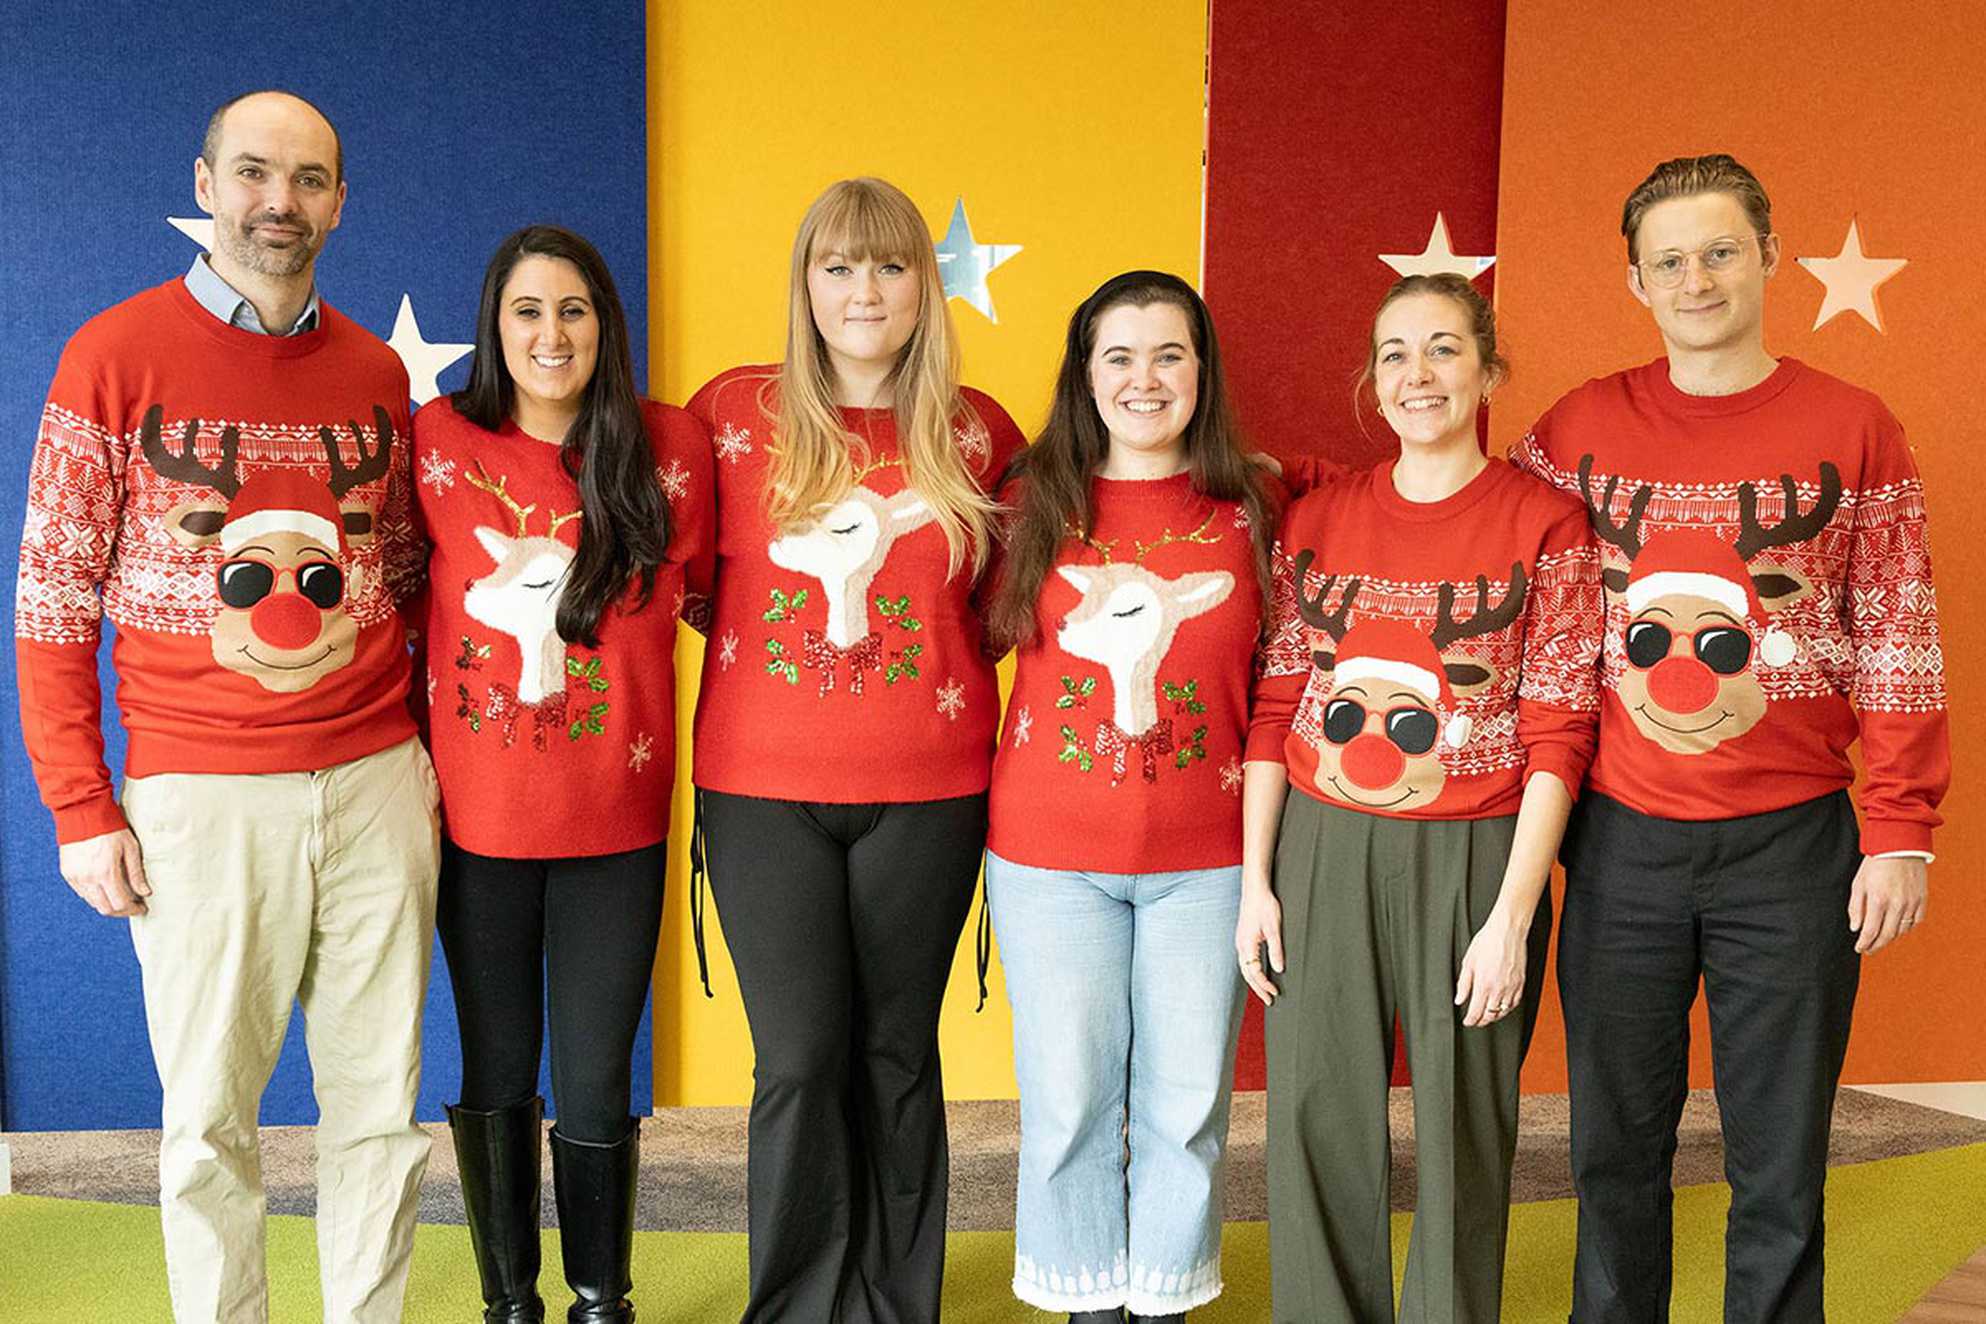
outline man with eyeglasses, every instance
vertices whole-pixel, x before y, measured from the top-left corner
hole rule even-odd
[[[326,1321],[398,1321],[410,1261],[416,1200],[431,1141],[413,1119],[438,859],[438,787],[407,707],[408,658],[395,607],[417,584],[424,559],[409,518],[408,377],[392,349],[317,297],[313,266],[347,196],[338,134],[316,106],[283,92],[236,97],[214,113],[193,172],[196,199],[214,218],[213,248],[185,273],[93,317],[64,347],[35,441],[17,587],[17,656],[23,732],[42,796],[55,818],[61,874],[103,916],[129,917],[163,1103],[159,1206],[175,1318],[260,1324],[268,1316],[257,1114],[296,1002],[302,1002],[317,1102],[318,1246]],[[113,657],[128,744],[121,805],[105,766],[97,656],[102,616],[117,624]]]
[[[1579,1202],[1573,1324],[1651,1324],[1668,1319],[1671,1281],[1671,1168],[1688,1078],[1688,1017],[1700,979],[1706,993],[1731,1195],[1724,1318],[1734,1324],[1823,1320],[1823,1194],[1832,1106],[1849,1033],[1861,959],[1924,922],[1931,841],[1949,772],[1945,694],[1920,481],[1898,422],[1875,396],[1764,347],[1764,290],[1781,257],[1764,186],[1729,155],[1665,161],[1628,196],[1623,213],[1629,291],[1652,313],[1666,357],[1583,385],[1553,406],[1511,455],[1516,464],[1584,499],[1602,549],[1607,601],[1600,745],[1561,855],[1568,877],[1558,961],[1570,1073],[1573,1171]],[[1866,773],[1859,830],[1849,799],[1848,747],[1860,736]]]

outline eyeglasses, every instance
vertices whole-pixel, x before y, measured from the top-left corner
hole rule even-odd
[[[1700,248],[1686,252],[1667,250],[1641,260],[1636,264],[1645,282],[1657,288],[1668,289],[1678,287],[1686,277],[1690,258],[1698,258],[1706,272],[1720,273],[1734,267],[1743,256],[1745,243],[1752,242],[1763,243],[1765,236],[1755,234],[1739,238],[1719,238]]]
[[[1697,630],[1691,638],[1693,652],[1698,660],[1718,675],[1734,675],[1744,670],[1751,660],[1752,639],[1744,630],[1728,626],[1712,626]],[[1630,664],[1639,670],[1648,670],[1669,656],[1674,635],[1668,628],[1655,621],[1636,621],[1628,627],[1625,650]]]
[[[297,592],[317,607],[327,610],[337,605],[342,598],[344,582],[342,573],[336,565],[323,561],[311,561],[294,568],[282,567],[254,558],[235,558],[224,563],[217,572],[218,593],[226,607],[240,609],[252,607],[273,592],[284,575],[292,576]]]
[[[1439,724],[1435,714],[1424,708],[1403,705],[1386,711],[1382,715],[1385,738],[1407,755],[1424,754],[1434,747],[1439,731]],[[1362,732],[1367,718],[1367,710],[1355,700],[1340,697],[1327,704],[1323,725],[1324,737],[1335,746],[1347,744]]]

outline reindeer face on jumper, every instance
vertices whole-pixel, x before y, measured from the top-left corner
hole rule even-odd
[[[1306,622],[1334,640],[1335,648],[1313,652],[1313,665],[1331,678],[1323,706],[1316,783],[1325,795],[1363,809],[1410,810],[1435,803],[1446,782],[1438,745],[1460,750],[1470,734],[1471,719],[1458,711],[1459,698],[1485,689],[1497,680],[1497,669],[1477,657],[1441,651],[1450,642],[1504,630],[1521,616],[1526,580],[1522,566],[1513,562],[1508,590],[1500,603],[1492,607],[1487,577],[1478,576],[1476,610],[1467,620],[1455,618],[1456,585],[1444,581],[1438,589],[1437,624],[1428,634],[1400,621],[1373,619],[1347,627],[1349,612],[1361,583],[1350,579],[1334,612],[1323,609],[1336,581],[1328,577],[1314,597],[1302,589],[1313,555],[1307,551],[1297,557],[1298,608]]]
[[[1750,560],[1759,551],[1804,540],[1823,528],[1840,502],[1839,473],[1832,464],[1822,463],[1820,500],[1802,515],[1793,477],[1783,475],[1785,516],[1769,528],[1758,519],[1756,490],[1748,483],[1738,489],[1740,531],[1735,545],[1703,529],[1666,530],[1642,538],[1640,527],[1651,489],[1637,489],[1622,520],[1611,518],[1612,479],[1597,503],[1591,491],[1591,456],[1580,461],[1581,484],[1597,534],[1626,557],[1626,568],[1610,564],[1602,573],[1610,594],[1624,601],[1629,618],[1623,643],[1626,664],[1616,690],[1637,731],[1667,751],[1684,755],[1704,753],[1751,730],[1764,716],[1768,702],[1758,669],[1787,666],[1799,656],[1793,636],[1770,623],[1770,616],[1813,592],[1810,581],[1796,570]]]
[[[356,421],[348,425],[359,449],[359,464],[347,468],[331,429],[319,429],[332,468],[329,485],[296,471],[272,470],[241,481],[238,471],[239,432],[232,426],[222,431],[220,463],[209,468],[197,456],[198,421],[186,424],[179,452],[170,451],[161,438],[162,408],[154,405],[144,417],[140,448],[160,476],[201,485],[219,496],[182,501],[165,516],[170,536],[188,549],[218,545],[225,558],[215,578],[220,607],[210,634],[215,663],[249,677],[271,693],[299,693],[353,661],[359,632],[345,605],[357,583],[348,583],[347,551],[373,536],[373,514],[364,502],[339,502],[350,489],[387,473],[393,431],[385,410],[375,408],[376,444],[371,450]]]
[[[1222,604],[1234,590],[1234,576],[1226,571],[1189,572],[1168,580],[1134,562],[1058,567],[1058,574],[1083,595],[1079,605],[1067,615],[1057,632],[1057,641],[1066,653],[1104,666],[1113,684],[1114,723],[1125,736],[1141,736],[1158,721],[1156,690],[1157,672],[1181,624]]]
[[[887,499],[859,485],[815,521],[791,533],[775,538],[768,546],[768,557],[775,565],[819,579],[828,608],[827,640],[840,648],[850,648],[870,634],[868,608],[870,586],[898,538],[935,520],[934,511],[914,489],[906,489]]]
[[[507,477],[492,479],[478,462],[465,476],[467,483],[496,497],[514,518],[514,533],[480,525],[473,534],[495,565],[492,570],[466,584],[463,609],[471,618],[516,641],[520,655],[520,672],[515,686],[519,703],[532,706],[566,690],[566,643],[555,630],[558,605],[576,550],[557,536],[561,526],[581,517],[577,512],[563,515],[550,511],[548,533],[535,536],[528,533],[528,517],[537,510],[536,504],[522,505],[507,492]]]

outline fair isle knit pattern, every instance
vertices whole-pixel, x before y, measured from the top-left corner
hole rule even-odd
[[[1584,502],[1601,545],[1607,590],[1601,735],[1592,773],[1594,787],[1646,815],[1683,820],[1712,819],[1783,809],[1847,786],[1854,777],[1847,749],[1859,736],[1866,772],[1862,792],[1864,853],[1929,849],[1950,770],[1945,683],[1921,482],[1899,424],[1874,396],[1795,360],[1784,358],[1766,380],[1732,396],[1694,397],[1674,388],[1664,359],[1590,382],[1561,398],[1512,452],[1512,463]],[[1694,637],[1698,659],[1717,665],[1697,675],[1682,639]],[[1714,626],[1725,630],[1726,641],[1705,643]]]
[[[16,601],[16,651],[24,742],[63,843],[124,828],[105,763],[96,651],[104,617],[113,621],[128,776],[175,772],[254,773],[319,769],[379,751],[412,735],[405,641],[395,609],[418,583],[421,557],[412,528],[406,372],[390,348],[327,305],[315,330],[292,337],[262,337],[214,319],[177,278],[124,301],[87,322],[66,345],[43,414],[29,475]]]
[[[121,435],[52,401],[44,409],[29,486],[17,596],[16,636],[41,642],[95,645],[101,615],[123,628],[187,635],[207,635],[220,611],[211,556],[166,537],[134,537],[119,529],[164,532],[171,511],[203,490],[182,480],[163,477],[142,460],[138,426]],[[163,418],[160,431],[176,451],[191,427],[199,460],[216,465],[225,432],[234,431],[243,472],[291,469],[329,482],[328,446],[337,445],[342,462],[352,460],[356,447],[350,419],[327,441],[319,425],[271,424],[217,418]],[[345,608],[361,628],[384,622],[419,581],[418,561],[406,555],[385,556],[409,547],[413,537],[404,484],[383,507],[375,539],[351,548],[347,566]],[[356,425],[367,450],[379,445],[378,429],[368,421]],[[406,445],[405,431],[393,444]]]

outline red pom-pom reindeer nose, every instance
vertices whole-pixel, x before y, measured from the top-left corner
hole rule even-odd
[[[1709,706],[1717,697],[1719,685],[1717,676],[1705,664],[1693,657],[1671,656],[1656,664],[1647,674],[1647,684],[1650,697],[1665,710],[1680,715],[1697,713]]]
[[[1343,747],[1341,766],[1346,776],[1362,789],[1377,790],[1390,786],[1398,780],[1404,771],[1405,757],[1397,747],[1382,736],[1370,732],[1358,736]]]
[[[296,592],[276,592],[266,597],[252,609],[250,624],[257,637],[276,648],[292,650],[309,646],[319,635],[321,624],[321,611]]]

